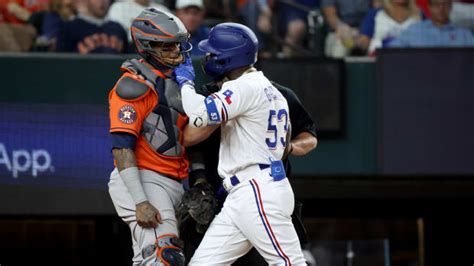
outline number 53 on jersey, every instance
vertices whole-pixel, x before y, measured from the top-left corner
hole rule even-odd
[[[289,121],[288,113],[286,109],[280,109],[278,110],[270,110],[269,112],[267,132],[268,137],[265,140],[266,144],[271,150],[276,149],[278,145],[282,145],[284,149],[286,146],[286,137],[288,130],[288,119]]]

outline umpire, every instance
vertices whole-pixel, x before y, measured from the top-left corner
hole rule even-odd
[[[317,144],[316,126],[310,115],[305,109],[296,94],[290,89],[272,81],[272,83],[282,94],[286,98],[289,107],[291,120],[291,140],[288,154],[296,156],[301,156],[305,155],[316,148]],[[200,161],[202,162],[191,166],[192,172],[190,173],[189,182],[190,187],[197,186],[201,186],[210,184],[219,201],[223,202],[223,197],[220,189],[222,181],[217,172],[220,136],[220,131],[216,131],[206,140],[197,145],[188,148],[189,156],[196,162]],[[202,224],[198,224],[192,219],[181,219],[179,227],[181,239],[186,243],[184,249],[186,260],[190,259],[199,245],[204,235],[204,230]],[[306,259],[308,264],[314,265],[315,262],[310,250],[310,243],[302,221],[302,203],[295,200],[295,207],[292,216],[292,220],[296,230]],[[250,265],[254,266],[267,264],[257,251],[253,248],[250,252],[236,261],[233,265]],[[196,89],[198,93],[206,96],[219,90],[218,84],[212,82]],[[287,176],[291,178],[291,165],[288,158],[283,157]],[[190,218],[185,212],[193,212],[192,208],[189,204],[187,209],[182,207],[180,216]],[[191,204],[198,207],[203,204]],[[220,209],[216,209],[216,214],[219,210]]]

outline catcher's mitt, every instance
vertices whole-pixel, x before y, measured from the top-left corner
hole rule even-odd
[[[186,226],[189,219],[193,219],[196,223],[196,231],[203,234],[214,217],[217,208],[217,204],[211,185],[206,182],[202,182],[197,184],[196,184],[189,190],[184,193],[181,203],[178,208],[177,212],[178,222],[178,226],[181,232],[181,227]]]

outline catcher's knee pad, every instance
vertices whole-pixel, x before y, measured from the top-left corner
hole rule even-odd
[[[142,255],[144,259],[142,265],[163,266],[185,266],[185,259],[184,254],[182,250],[183,245],[181,240],[176,237],[178,236],[171,234],[165,234],[167,235],[162,235],[157,238],[155,244],[145,247],[142,251]]]

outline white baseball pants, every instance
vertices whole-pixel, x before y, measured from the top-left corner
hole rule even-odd
[[[294,206],[294,196],[288,178],[276,182],[269,174],[269,169],[263,171],[253,166],[252,171],[244,171],[236,175],[239,179],[240,183],[233,187],[226,199],[222,210],[214,219],[189,264],[193,266],[200,265],[230,265],[238,258],[246,254],[253,245],[270,265],[306,265],[297,235],[291,220],[291,216]]]

